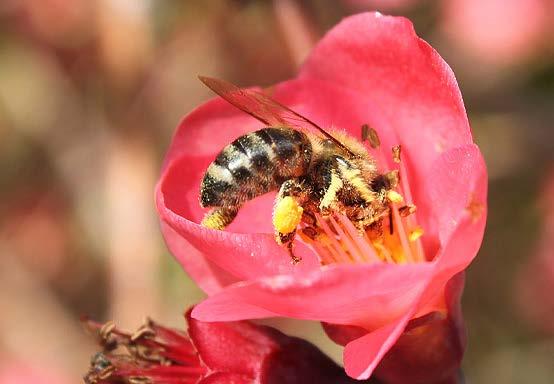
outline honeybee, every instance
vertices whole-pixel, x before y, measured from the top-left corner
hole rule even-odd
[[[286,247],[294,263],[299,261],[292,249],[294,239],[300,224],[305,229],[315,228],[317,216],[326,217],[334,212],[344,214],[361,231],[378,224],[390,213],[390,203],[386,194],[398,184],[398,172],[379,173],[376,163],[362,142],[340,131],[328,132],[312,121],[259,91],[243,89],[225,81],[201,76],[200,80],[217,94],[236,107],[264,123],[266,127],[239,137],[224,148],[207,168],[200,187],[200,203],[203,208],[211,208],[200,223],[207,228],[222,230],[232,222],[244,203],[267,192],[278,190],[273,211],[273,223],[277,243]]]

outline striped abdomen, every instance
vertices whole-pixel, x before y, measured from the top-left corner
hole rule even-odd
[[[308,137],[302,132],[289,128],[277,128],[269,127],[242,136],[225,147],[207,169],[201,185],[200,202],[203,207],[232,207],[239,206],[246,201],[270,191],[278,189],[285,180],[306,174],[311,160],[312,149]]]

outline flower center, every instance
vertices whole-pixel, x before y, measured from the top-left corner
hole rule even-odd
[[[187,334],[173,329],[163,327],[149,320],[135,332],[131,334],[120,330],[111,322],[102,325],[86,319],[84,323],[87,328],[97,336],[98,342],[103,346],[103,351],[98,353],[93,356],[89,370],[84,379],[86,384],[117,384],[121,383],[136,384],[149,384],[177,382],[182,383],[196,383],[201,376],[205,373],[206,369],[201,363],[194,347]]]
[[[393,160],[399,167],[398,171],[399,181],[395,187],[385,191],[384,203],[386,207],[386,213],[382,215],[374,222],[362,229],[358,227],[344,214],[334,212],[325,216],[317,213],[315,226],[305,227],[299,232],[302,239],[316,251],[322,265],[337,263],[368,263],[381,262],[402,264],[406,263],[421,262],[426,260],[421,240],[424,231],[417,223],[416,207],[413,203],[405,166],[400,159],[400,147],[393,147]],[[381,164],[385,164],[382,154],[377,159]]]

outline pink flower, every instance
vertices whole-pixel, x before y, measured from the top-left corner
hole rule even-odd
[[[270,327],[254,325],[247,322],[215,323],[205,323],[192,319],[189,312],[186,316],[188,327],[188,333],[165,327],[150,321],[131,334],[117,329],[112,322],[101,325],[91,321],[85,323],[94,332],[104,350],[93,356],[89,370],[85,377],[85,382],[91,384],[130,383],[229,384],[261,384],[280,383],[284,384],[317,383],[353,383],[335,363],[310,343],[294,337],[289,337]]]
[[[0,363],[0,384],[68,384],[69,380],[64,376],[48,367],[10,359],[2,355]]]
[[[474,143],[458,86],[450,68],[428,44],[417,37],[410,22],[403,18],[382,16],[378,13],[366,13],[347,18],[327,34],[312,52],[297,78],[277,85],[273,90],[273,97],[324,127],[339,128],[358,138],[363,123],[373,127],[380,137],[380,148],[372,151],[382,172],[399,168],[401,182],[397,190],[404,198],[404,203],[392,204],[394,235],[360,237],[343,215],[329,217],[322,241],[303,243],[297,240],[294,248],[303,261],[293,266],[286,251],[275,243],[271,221],[273,196],[263,196],[247,203],[226,231],[204,229],[199,223],[204,213],[198,202],[199,185],[206,168],[224,146],[240,135],[261,128],[262,124],[218,98],[199,107],[182,121],[170,147],[156,191],[156,200],[167,245],[186,270],[210,296],[193,310],[193,317],[205,321],[223,321],[280,316],[323,321],[334,340],[345,344],[344,363],[348,375],[360,379],[368,378],[395,344],[407,340],[423,344],[438,334],[442,355],[416,351],[418,361],[427,360],[425,383],[453,373],[458,367],[464,347],[464,334],[457,303],[464,277],[453,278],[468,266],[481,244],[486,218],[486,170],[480,151]],[[398,144],[402,149],[400,164],[393,161],[390,150]],[[400,345],[403,352],[393,356],[393,363],[411,354]],[[403,217],[410,204],[417,206],[417,212]],[[387,369],[384,365],[377,373],[388,378]],[[436,334],[433,324],[444,331]],[[410,367],[406,365],[405,374],[410,375]]]
[[[343,3],[348,6],[355,9],[362,10],[371,10],[369,9],[385,11],[386,10],[399,10],[408,8],[418,2],[420,0],[344,0]]]
[[[545,43],[550,39],[548,30],[554,8],[549,4],[550,0],[513,0],[509,1],[499,0],[446,0],[444,5],[443,29],[460,48],[473,59],[496,66],[503,66],[516,64],[528,58],[545,48]]]

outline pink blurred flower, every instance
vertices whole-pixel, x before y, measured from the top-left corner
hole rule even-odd
[[[516,287],[516,296],[519,305],[522,309],[521,313],[531,323],[544,332],[554,334],[554,302],[550,296],[554,288],[554,167],[549,174],[542,192],[542,197],[540,203],[540,212],[544,221],[540,233],[536,251],[529,259],[520,272],[519,278]]]
[[[408,8],[419,2],[421,0],[343,0],[344,4],[352,8],[356,9],[360,11],[365,10],[375,10],[384,11],[399,10]]]
[[[227,384],[298,384],[303,383],[342,384],[353,383],[334,362],[311,344],[303,340],[285,335],[275,329],[246,322],[214,323],[204,323],[191,318],[189,312],[186,316],[188,327],[188,333],[165,327],[150,321],[131,334],[118,330],[111,322],[101,325],[87,320],[88,327],[95,332],[104,350],[93,356],[89,371],[85,377],[85,382],[90,384],[133,383]]]
[[[4,0],[0,7],[0,17],[5,11],[7,21],[14,22],[22,33],[38,41],[64,48],[83,45],[92,35],[95,18],[92,3],[82,0],[45,0],[41,1],[27,0]]]
[[[2,357],[2,361],[0,363],[0,384],[67,384],[70,382],[63,376],[49,368],[26,363],[25,362],[13,360]]]
[[[194,309],[193,316],[204,321],[223,321],[280,316],[322,321],[335,341],[345,344],[344,363],[348,375],[360,379],[368,378],[382,360],[385,364],[376,372],[382,377],[390,377],[389,368],[405,358],[426,363],[421,382],[428,383],[452,374],[458,368],[464,348],[464,334],[458,305],[463,275],[451,280],[468,266],[480,246],[486,219],[486,170],[480,151],[474,143],[458,86],[450,68],[427,43],[418,38],[407,19],[366,13],[347,18],[328,33],[312,52],[297,78],[277,85],[273,94],[276,99],[325,127],[338,127],[358,138],[361,125],[367,123],[379,133],[381,145],[374,153],[381,171],[399,168],[401,181],[399,190],[407,202],[417,205],[417,212],[407,217],[400,216],[398,206],[394,205],[394,234],[380,242],[356,236],[341,217],[330,223],[340,235],[336,239],[338,248],[321,243],[296,243],[296,253],[303,257],[301,264],[292,265],[286,252],[275,243],[271,226],[272,196],[264,196],[247,203],[226,231],[210,231],[198,225],[204,213],[198,203],[199,185],[204,172],[219,151],[238,136],[262,127],[260,123],[219,99],[212,100],[189,114],[180,125],[167,155],[156,193],[156,200],[167,245],[186,270],[211,297]],[[402,160],[398,165],[391,159],[390,150],[395,145],[402,146]],[[409,345],[437,345],[435,350],[410,350]],[[401,373],[411,377],[413,367],[409,363]]]
[[[488,64],[499,66],[504,66],[518,63],[543,48],[545,42],[552,38],[548,30],[554,9],[548,0],[445,0],[443,4],[444,12],[442,19],[443,29],[461,49],[472,57]]]

